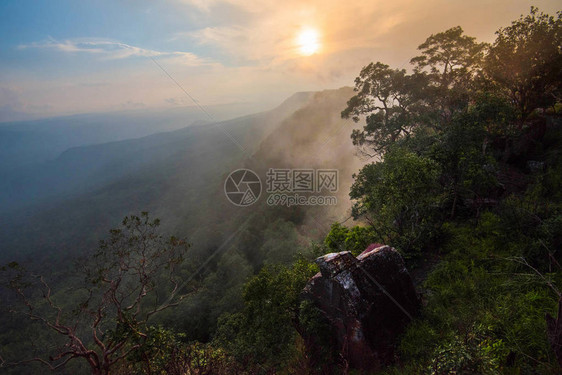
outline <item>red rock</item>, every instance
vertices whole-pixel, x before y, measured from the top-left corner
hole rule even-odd
[[[355,259],[350,252],[333,253],[319,257],[316,261],[320,268],[320,273],[311,278],[302,293],[302,298],[310,300],[319,310],[330,330],[328,343],[330,352],[339,358],[339,364],[348,368],[375,371],[394,361],[397,339],[411,320],[418,312],[420,303],[413,284],[402,257],[394,248],[373,243]],[[307,337],[306,330],[300,329],[311,358],[317,357],[322,349],[315,338]]]

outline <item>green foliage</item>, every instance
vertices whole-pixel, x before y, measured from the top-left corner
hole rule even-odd
[[[414,71],[419,74],[423,73],[427,78],[427,86],[424,90],[425,99],[431,109],[439,108],[438,112],[441,127],[456,113],[465,109],[478,86],[477,77],[481,75],[482,61],[486,44],[476,42],[475,38],[464,35],[462,27],[458,26],[448,30],[432,35],[417,48],[423,53],[410,61],[414,66]]]
[[[414,245],[422,239],[437,235],[442,218],[470,217],[496,201],[501,184],[497,180],[498,164],[512,156],[515,148],[524,149],[534,125],[523,126],[523,120],[532,110],[553,105],[559,97],[560,77],[560,51],[561,19],[545,15],[532,8],[531,14],[498,31],[496,42],[490,47],[464,34],[462,28],[457,27],[430,36],[419,48],[421,55],[411,59],[415,72],[411,75],[378,62],[365,67],[355,81],[356,95],[351,98],[341,116],[357,121],[365,115],[366,126],[352,134],[353,141],[367,154],[380,156],[382,160],[365,166],[356,176],[350,195],[356,202],[353,213],[355,217],[366,216],[380,238],[408,252],[425,248],[424,244]],[[516,67],[514,82],[508,81]],[[507,70],[505,64],[520,64]],[[506,95],[512,86],[512,95]],[[486,74],[488,81],[481,80]]]
[[[497,93],[492,91],[484,91],[477,94],[474,101],[468,109],[468,117],[485,130],[485,135],[481,130],[477,133],[480,137],[484,135],[488,137],[503,137],[508,138],[520,135],[517,121],[519,114],[516,108],[514,108],[508,100]]]
[[[366,115],[366,128],[351,135],[357,145],[368,145],[382,160],[364,167],[355,177],[350,196],[356,200],[354,215],[366,218],[381,239],[409,253],[429,238],[423,249],[433,249],[442,257],[423,284],[425,304],[421,317],[412,323],[401,341],[401,364],[386,373],[431,374],[467,373],[497,374],[558,373],[559,369],[546,337],[545,313],[555,314],[562,277],[559,248],[562,243],[562,166],[561,159],[562,141],[558,117],[547,118],[560,99],[562,15],[554,17],[543,14],[533,7],[530,14],[499,30],[496,41],[489,47],[463,35],[460,27],[430,36],[419,48],[423,54],[412,59],[416,73],[425,79],[424,87],[411,86],[409,93],[395,80],[385,78],[399,73],[379,63],[370,67],[379,67],[376,75],[361,74],[356,81],[357,95],[351,99],[343,115]],[[415,115],[399,118],[392,129],[403,129],[400,134],[378,125],[378,134],[368,127],[375,117],[383,124],[385,110],[365,100],[372,91],[360,91],[367,85],[419,99],[421,91],[425,97],[417,103]],[[327,239],[327,246],[345,244],[347,229],[334,226]],[[369,137],[381,134],[385,143],[369,142]],[[432,237],[430,228],[440,228],[439,238]]]
[[[435,218],[441,200],[438,179],[440,171],[439,165],[432,160],[400,148],[395,148],[386,153],[382,162],[367,165],[355,177],[355,181],[351,188],[350,197],[357,200],[352,211],[355,217],[365,215],[375,231],[385,242],[393,245],[404,251],[412,251],[423,247],[422,239],[428,240],[435,235],[438,228]]]
[[[309,300],[304,300],[300,303],[298,321],[299,334],[306,340],[308,347],[314,347],[314,353],[307,352],[305,355],[307,359],[305,362],[308,370],[312,373],[337,373],[340,366],[337,362],[340,353],[333,352],[333,328],[329,325],[321,311]]]
[[[409,138],[417,132],[426,129],[442,129],[455,113],[466,108],[473,93],[476,89],[475,76],[479,74],[485,45],[475,42],[474,38],[463,35],[463,28],[455,27],[444,32],[432,35],[418,48],[423,54],[412,59],[411,63],[415,65],[414,74],[408,75],[405,70],[392,69],[387,65],[380,62],[372,63],[363,68],[355,81],[354,90],[358,93],[348,101],[347,107],[341,114],[343,118],[351,118],[356,122],[365,115],[366,124],[362,130],[354,130],[351,136],[354,144],[360,146],[365,155],[374,156],[386,152],[393,143]]]
[[[87,363],[93,374],[106,374],[126,360],[142,357],[147,363],[159,360],[162,340],[170,339],[165,332],[153,328],[148,322],[152,316],[179,303],[185,291],[178,278],[178,266],[182,263],[188,247],[186,241],[173,237],[167,238],[158,232],[159,219],[151,220],[147,212],[142,212],[140,216],[131,215],[123,219],[121,228],[111,229],[109,239],[100,241],[99,249],[84,261],[84,282],[70,292],[53,292],[44,277],[30,273],[13,263],[2,270],[7,282],[2,283],[17,296],[19,301],[14,300],[11,309],[33,321],[41,322],[44,328],[61,336],[65,344],[46,360],[39,355],[31,360],[48,365],[52,369],[64,368],[69,360],[78,358]],[[18,364],[17,359],[10,359],[12,364]],[[64,298],[66,293],[73,298]]]
[[[338,223],[334,223],[331,227],[331,229],[324,241],[328,251],[336,252],[349,251],[355,256],[356,256],[366,249],[368,245],[375,241],[377,238],[372,228],[368,227],[355,226],[351,228],[348,228]]]
[[[124,374],[151,374],[182,375],[196,373],[210,373],[224,375],[240,372],[242,368],[223,349],[214,347],[212,345],[195,342],[187,344],[182,341],[186,338],[184,334],[177,334],[160,326],[149,326],[147,332],[149,339],[140,340],[134,343],[138,348],[132,351],[125,361],[115,368],[115,373]]]
[[[146,339],[137,333],[131,343],[134,348],[127,357],[127,362],[126,366],[128,370],[140,374],[156,372],[157,373],[166,367],[166,365],[171,359],[174,349],[181,343],[177,340],[183,336],[173,332],[160,326],[148,326],[146,332]]]
[[[440,182],[448,203],[443,206],[450,207],[450,218],[456,217],[458,204],[469,199],[472,203],[472,208],[479,208],[478,199],[490,196],[490,192],[498,186],[495,175],[497,162],[491,154],[486,152],[489,135],[486,128],[486,124],[493,122],[498,118],[502,118],[501,107],[495,112],[487,107],[491,104],[482,97],[478,102],[465,113],[457,115],[442,134],[435,138],[435,142],[429,149],[428,155],[441,166]]]
[[[562,53],[559,48],[562,43],[562,13],[558,12],[556,17],[539,12],[537,8],[532,7],[529,15],[522,16],[508,27],[502,28],[496,33],[497,37],[486,57],[485,71],[486,75],[498,88],[498,92],[503,94],[511,100],[525,118],[537,108],[544,108],[555,105],[560,99],[562,79],[560,68],[562,64]]]
[[[391,69],[388,65],[377,62],[364,67],[355,81],[355,91],[359,93],[350,99],[347,107],[341,114],[343,118],[352,118],[355,122],[359,121],[360,117],[366,115],[366,125],[362,131],[354,130],[352,134],[353,143],[358,146],[368,146],[378,152],[385,150],[390,145],[400,138],[411,133],[417,126],[417,117],[420,111],[421,94],[416,91],[422,89],[427,82],[422,75],[407,75],[405,70]]]
[[[448,224],[444,226],[448,238],[444,249],[448,254],[429,276],[424,285],[427,302],[422,318],[412,324],[402,339],[400,347],[405,365],[417,369],[411,373],[444,374],[453,372],[493,374],[500,373],[532,373],[534,368],[542,373],[556,373],[557,367],[546,339],[545,312],[555,313],[558,297],[541,278],[530,268],[508,258],[516,248],[521,250],[521,237],[514,237],[500,216],[488,212],[483,215],[478,226]],[[555,279],[561,283],[560,273]]]
[[[427,69],[435,82],[440,86],[448,87],[454,84],[465,84],[473,78],[474,72],[479,66],[483,57],[484,44],[475,42],[475,38],[463,35],[463,29],[459,26],[447,30],[430,36],[418,48],[423,54],[412,59],[411,63],[415,65],[415,70],[420,72]]]
[[[244,286],[244,300],[245,306],[242,312],[225,315],[219,319],[219,325],[215,339],[216,343],[233,353],[237,359],[243,363],[260,364],[264,366],[279,367],[287,363],[295,354],[295,341],[297,336],[294,326],[298,319],[300,302],[299,296],[302,289],[310,277],[317,272],[317,267],[301,258],[290,268],[279,266],[266,266]]]

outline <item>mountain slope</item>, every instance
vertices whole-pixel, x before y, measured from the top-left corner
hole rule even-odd
[[[307,102],[310,93],[298,93],[273,110],[220,123],[193,126],[171,132],[157,134],[142,138],[70,149],[39,170],[33,169],[10,180],[5,180],[2,189],[2,202],[13,204],[18,203],[21,209],[2,215],[0,239],[3,247],[1,256],[8,258],[16,254],[63,254],[76,248],[84,237],[94,237],[101,234],[126,214],[140,210],[150,210],[172,218],[171,225],[177,224],[186,212],[198,212],[209,202],[217,199],[208,195],[210,186],[220,186],[220,199],[224,199],[221,179],[233,168],[242,166],[241,160],[256,150],[260,142],[284,119]],[[172,213],[166,213],[168,207]]]

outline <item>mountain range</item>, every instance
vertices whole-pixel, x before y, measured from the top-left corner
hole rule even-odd
[[[27,163],[3,172],[5,177],[0,184],[0,241],[2,248],[0,259],[42,259],[56,262],[66,255],[85,252],[126,214],[149,210],[153,216],[162,218],[166,230],[187,236],[195,247],[219,246],[247,217],[267,209],[264,200],[251,207],[236,207],[229,203],[223,191],[224,181],[230,172],[239,168],[248,168],[256,171],[263,179],[268,168],[317,168],[338,169],[340,177],[337,206],[285,208],[304,211],[297,227],[303,238],[325,235],[331,223],[345,218],[349,205],[347,197],[352,174],[359,169],[361,162],[355,155],[351,141],[344,141],[355,124],[340,118],[339,113],[353,93],[351,87],[337,90],[296,93],[273,110],[219,122],[203,121],[201,116],[185,120],[190,125],[174,130],[178,123],[176,113],[150,117],[156,124],[152,130],[168,126],[172,129],[147,135],[150,131],[146,117],[137,125],[129,123],[122,129],[116,124],[105,124],[103,116],[97,121],[85,121],[90,117],[68,119],[62,124],[53,124],[53,119],[23,124],[11,154],[30,154]],[[66,131],[76,135],[66,139],[65,143],[48,143],[61,137]],[[0,127],[0,131],[16,133],[17,126]],[[43,150],[35,150],[36,142],[43,139]],[[131,123],[136,116],[127,115]],[[95,143],[103,139],[112,141]]]

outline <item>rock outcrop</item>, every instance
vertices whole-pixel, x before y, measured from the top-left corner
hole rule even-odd
[[[329,339],[323,345],[328,345],[332,357],[337,356],[339,364],[350,368],[374,371],[394,361],[397,338],[419,310],[420,303],[412,281],[401,256],[394,248],[377,244],[372,244],[356,258],[349,251],[324,255],[316,260],[321,272],[310,279],[303,291],[302,298],[311,302],[316,307],[329,331]],[[320,345],[316,337],[301,330],[310,358],[320,358]]]

